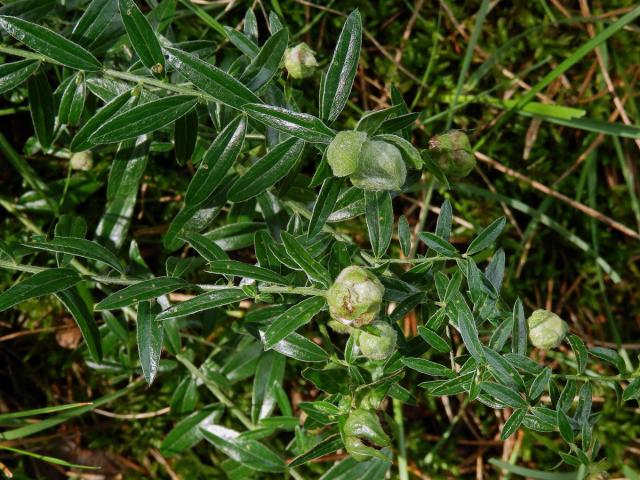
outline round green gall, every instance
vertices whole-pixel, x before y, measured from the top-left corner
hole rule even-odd
[[[329,145],[327,149],[327,161],[331,168],[334,176],[341,177],[350,175],[356,171],[358,164],[358,159],[363,145],[367,138],[366,132],[352,131],[343,131],[338,133]]]
[[[399,149],[390,143],[378,140],[368,140],[362,145],[356,171],[349,177],[353,185],[364,190],[374,191],[395,190],[400,190],[406,179],[407,174],[406,167]]]
[[[284,58],[284,65],[290,76],[296,79],[302,79],[313,75],[318,65],[317,61],[315,57],[315,52],[304,42],[286,50]]]
[[[468,138],[466,134],[459,130],[454,130],[444,134],[438,135],[433,138],[429,141],[429,149],[435,161],[448,178],[456,180],[466,177],[474,168],[476,164],[476,160]]]
[[[352,327],[359,327],[372,323],[377,317],[381,307],[384,292],[384,288],[380,281],[370,271],[358,266],[351,266],[342,270],[327,293],[327,301],[331,317],[342,324]]]
[[[534,346],[540,349],[546,350],[555,348],[559,346],[565,337],[568,331],[568,327],[567,323],[554,313],[540,309],[533,312],[528,320],[529,334],[529,339]]]
[[[390,439],[381,426],[378,416],[374,411],[359,408],[352,411],[345,422],[343,431],[346,450],[355,461],[363,461],[373,457],[384,458],[378,450],[391,444]]]
[[[93,166],[93,159],[92,152],[87,150],[88,151],[83,151],[74,153],[70,158],[70,168],[73,170],[89,171]]]
[[[377,321],[370,325],[378,330],[378,334],[370,333],[366,331],[360,331],[358,338],[358,345],[362,354],[369,359],[379,361],[387,359],[395,351],[397,338],[397,333],[393,327],[385,322]]]

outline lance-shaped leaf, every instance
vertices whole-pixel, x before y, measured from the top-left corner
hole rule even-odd
[[[153,299],[184,287],[187,283],[182,279],[170,277],[158,277],[151,279],[145,280],[120,290],[111,294],[99,303],[95,305],[95,310],[111,310],[125,307],[135,303]]]
[[[405,215],[402,215],[399,217],[397,231],[398,229],[398,236],[400,245],[403,255],[408,256],[410,252],[411,246],[411,231],[410,226],[407,219]]]
[[[312,216],[309,222],[308,233],[308,237],[312,238],[320,232],[331,214],[336,204],[343,183],[342,179],[333,176],[328,178],[323,182],[319,193],[314,205]]]
[[[283,472],[286,466],[283,460],[275,453],[264,445],[253,439],[243,437],[237,431],[217,425],[200,426],[204,438],[211,443],[219,450],[228,456],[233,460],[240,463],[250,469],[263,472],[278,473]]]
[[[336,46],[333,56],[323,80],[320,95],[320,110],[322,119],[331,122],[336,119],[346,104],[348,100],[356,73],[359,59],[362,37],[362,25],[359,11],[355,10],[349,16],[345,22]]]
[[[227,260],[228,256],[221,247],[212,240],[196,232],[188,232],[181,236],[181,238],[192,246],[208,263],[216,260]]]
[[[149,68],[154,74],[158,75],[164,73],[165,69],[165,60],[158,40],[151,26],[146,18],[138,8],[136,4],[133,0],[118,0],[119,9],[124,26],[133,47],[145,67]]]
[[[208,149],[199,165],[196,173],[188,186],[185,198],[185,204],[189,206],[199,205],[207,200],[215,189],[222,181],[225,175],[237,158],[243,146],[247,124],[246,117],[242,115],[232,120],[219,134]]]
[[[95,115],[88,120],[75,135],[71,143],[70,148],[72,152],[77,152],[89,149],[94,145],[89,139],[97,129],[103,125],[106,121],[117,113],[127,102],[131,97],[131,91],[126,91],[113,99],[103,107],[97,111]]]
[[[500,438],[503,442],[507,439],[518,430],[524,419],[528,411],[524,408],[514,410],[510,417],[505,423],[502,430]]]
[[[244,85],[229,74],[189,53],[173,48],[166,48],[165,52],[168,56],[169,63],[182,75],[200,90],[207,94],[212,98],[229,106],[238,109],[249,103],[261,103],[260,99]]]
[[[393,231],[393,223],[394,219],[392,202],[391,197],[388,191],[365,191],[365,211],[367,227],[369,238],[375,258],[381,258],[389,247]]]
[[[95,144],[115,143],[134,138],[154,131],[167,126],[193,109],[198,102],[197,98],[187,95],[174,95],[154,101],[142,104],[111,117],[89,137],[89,141]]]
[[[402,359],[402,363],[406,366],[421,373],[432,376],[441,376],[449,378],[457,377],[454,371],[449,368],[435,362],[420,358],[406,357]]]
[[[239,276],[245,278],[250,278],[255,280],[278,284],[287,285],[288,283],[286,279],[278,274],[268,269],[233,260],[217,260],[209,263],[209,271],[217,274]]]
[[[420,232],[419,237],[427,246],[435,251],[439,254],[445,256],[458,256],[458,250],[446,240],[435,234],[430,232]]]
[[[201,294],[184,302],[175,305],[163,311],[157,315],[156,320],[161,321],[177,318],[197,313],[219,307],[238,302],[247,298],[247,294],[242,289],[236,288],[217,290]]]
[[[6,310],[24,301],[34,298],[55,293],[69,288],[80,282],[81,278],[75,270],[64,268],[58,268],[41,271],[26,279],[20,282],[15,284],[0,294],[0,311]]]
[[[160,449],[163,454],[169,456],[177,454],[193,447],[203,439],[200,426],[205,427],[213,424],[219,420],[224,410],[219,406],[215,405],[195,412],[177,423],[165,438],[162,443]]]
[[[83,110],[86,97],[86,85],[83,74],[78,74],[68,82],[61,99],[58,115],[59,123],[73,126],[77,125]]]
[[[286,252],[290,257],[306,274],[310,279],[321,284],[327,289],[331,283],[331,277],[327,269],[319,262],[313,258],[309,252],[294,236],[283,230],[281,236]]]
[[[93,0],[89,5],[74,27],[71,34],[71,40],[87,48],[89,48],[101,35],[111,23],[117,9],[117,2],[114,0]]]
[[[292,468],[302,465],[314,459],[327,455],[336,451],[344,446],[343,441],[337,433],[326,438],[314,446],[304,453],[296,457],[289,463],[289,467]]]
[[[241,78],[247,87],[254,92],[257,91],[265,85],[280,71],[280,67],[288,42],[288,33],[286,29],[282,29],[268,38],[257,54],[252,60],[245,70]]]
[[[304,145],[304,141],[291,138],[279,144],[259,160],[241,177],[231,186],[228,195],[229,200],[235,202],[242,202],[260,194],[286,176],[297,162],[303,150]]]
[[[285,108],[260,104],[248,104],[243,107],[247,114],[266,125],[311,143],[330,143],[335,136],[335,132],[324,124],[320,119],[309,114],[296,112]]]
[[[321,347],[307,338],[293,331],[283,339],[275,344],[272,349],[288,357],[304,362],[310,362],[310,363],[327,361],[329,357],[328,353]],[[264,342],[264,333],[263,340]]]
[[[23,60],[15,62],[7,63],[0,65],[0,95],[14,89],[28,79],[39,67],[39,62],[32,60]]]
[[[174,146],[177,163],[181,166],[185,164],[192,156],[195,150],[198,134],[198,115],[195,109],[184,116],[175,121],[174,128]]]
[[[93,361],[100,362],[102,359],[102,349],[100,332],[94,317],[93,313],[79,294],[75,287],[54,293],[56,296],[73,317],[81,332]]]
[[[514,304],[513,311],[512,349],[513,354],[526,355],[527,349],[527,326],[524,312],[524,308],[519,297]]]
[[[32,121],[36,135],[40,144],[45,150],[49,148],[53,142],[55,121],[54,102],[53,94],[48,80],[44,73],[41,72],[28,78],[28,95],[30,110]]]
[[[80,238],[59,236],[47,241],[35,241],[23,245],[30,248],[46,251],[67,254],[99,261],[105,263],[121,273],[125,272],[117,256],[101,245],[93,241]]]
[[[271,349],[279,342],[302,326],[310,322],[313,317],[324,307],[325,303],[324,297],[310,297],[293,306],[276,318],[265,332],[263,341],[265,350]]]
[[[479,339],[477,327],[470,311],[468,307],[464,308],[460,307],[458,303],[458,328],[464,343],[470,353],[477,361],[482,363],[484,362],[483,347]]]
[[[48,58],[58,63],[77,70],[97,71],[102,68],[101,63],[89,52],[79,45],[46,28],[17,17],[1,15],[0,20],[0,26],[11,35],[29,47]]]
[[[523,398],[514,390],[503,385],[491,382],[482,382],[480,385],[481,389],[500,402],[513,408],[527,408],[527,404]]]
[[[493,243],[500,234],[504,228],[506,221],[504,217],[500,217],[480,232],[478,236],[472,241],[467,250],[466,255],[471,256],[482,251],[492,245]]]
[[[138,349],[141,366],[145,379],[149,385],[152,383],[158,371],[162,347],[163,337],[163,327],[162,323],[156,321],[156,313],[148,301],[139,302],[136,325],[137,331],[137,339]]]
[[[274,384],[281,386],[284,374],[286,359],[284,356],[272,351],[262,353],[256,367],[252,391],[251,419],[255,423],[262,419],[268,418],[276,407],[276,400],[274,392]]]

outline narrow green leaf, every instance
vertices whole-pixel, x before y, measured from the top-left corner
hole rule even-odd
[[[513,311],[512,352],[515,354],[527,356],[527,325],[523,306],[519,297],[514,304]]]
[[[342,179],[332,176],[324,180],[314,206],[308,229],[308,237],[312,238],[320,233],[336,204],[343,183]]]
[[[151,279],[145,280],[133,285],[131,285],[109,295],[95,306],[95,310],[111,310],[125,307],[135,303],[154,299],[184,287],[187,283],[182,279],[170,277],[157,277]]]
[[[102,68],[102,64],[89,52],[79,45],[46,28],[16,17],[1,15],[0,20],[0,26],[12,36],[37,52],[54,61],[73,69],[91,71],[98,71]]]
[[[118,0],[118,5],[120,13],[125,29],[133,47],[145,67],[149,69],[156,75],[160,75],[165,73],[165,60],[158,40],[151,26],[146,18],[138,8],[136,4],[133,0]]]
[[[258,54],[260,49],[256,43],[250,38],[241,32],[233,28],[228,26],[223,26],[228,39],[239,50],[253,60]]]
[[[243,108],[249,116],[263,123],[268,126],[311,143],[322,143],[327,144],[331,142],[336,133],[328,127],[318,118],[308,114],[296,112],[288,109],[275,106],[269,106],[262,104],[246,104]]]
[[[551,368],[545,367],[542,372],[539,373],[531,384],[529,391],[529,397],[532,399],[536,399],[540,397],[551,380],[552,372]]]
[[[441,376],[449,378],[455,378],[456,374],[453,370],[440,364],[422,358],[410,357],[402,358],[402,363],[407,367],[427,375],[434,376]]]
[[[619,373],[624,373],[626,370],[625,363],[622,357],[614,350],[609,348],[601,347],[595,347],[588,350],[590,354],[615,366]]]
[[[243,73],[241,79],[250,90],[255,92],[259,90],[269,82],[280,70],[281,63],[287,47],[288,41],[288,33],[286,29],[282,29],[269,37]]]
[[[629,385],[625,389],[622,397],[624,401],[628,401],[635,398],[640,398],[640,378],[635,378],[629,382]]]
[[[92,0],[81,17],[76,23],[72,31],[70,39],[75,42],[84,47],[89,48],[96,42],[111,23],[117,11],[117,2],[114,0]]]
[[[394,220],[392,200],[389,191],[365,191],[365,213],[368,233],[374,256],[377,258],[381,258],[389,247],[393,231],[393,224]]]
[[[482,382],[480,385],[481,389],[491,396],[498,400],[500,402],[513,408],[520,408],[527,409],[527,404],[523,398],[515,391],[503,385],[491,382]]]
[[[163,455],[170,456],[181,453],[193,447],[204,438],[200,430],[200,426],[206,428],[207,425],[211,425],[218,421],[222,415],[223,409],[218,406],[213,406],[197,411],[185,418],[179,421],[167,435],[161,444],[160,449]]]
[[[449,257],[455,257],[459,255],[457,249],[446,240],[435,234],[430,232],[419,232],[419,238],[430,248],[437,252],[438,254]]]
[[[72,152],[79,152],[91,148],[94,144],[88,140],[97,129],[103,125],[106,121],[117,113],[127,102],[131,97],[131,91],[126,91],[113,99],[102,108],[96,112],[96,114],[87,121],[75,135],[71,143],[70,148]]]
[[[166,48],[165,52],[168,56],[169,63],[181,74],[198,88],[214,99],[236,109],[241,109],[245,105],[251,103],[261,103],[260,99],[250,90],[240,82],[227,73],[189,53],[173,48]]]
[[[558,473],[532,469],[522,467],[505,462],[492,457],[489,461],[493,465],[504,470],[527,478],[543,480],[576,480],[578,476],[576,471],[565,473]]]
[[[411,246],[411,231],[410,226],[407,219],[404,215],[400,215],[398,223],[398,233],[399,241],[402,252],[404,256],[408,256],[410,252]]]
[[[282,385],[284,374],[286,359],[283,355],[273,351],[269,351],[261,353],[255,372],[252,391],[251,416],[253,422],[257,423],[262,419],[269,417],[271,415],[277,404],[274,392],[274,384]]]
[[[329,357],[328,353],[321,347],[307,338],[297,333],[293,332],[272,346],[272,349],[288,357],[304,362],[314,363],[327,361]]]
[[[520,389],[521,391],[525,391],[525,384],[523,379],[516,369],[499,353],[487,347],[483,347],[484,355],[489,365],[490,370],[495,379],[499,382],[511,388]]]
[[[522,423],[526,415],[527,410],[523,408],[514,410],[510,417],[505,423],[501,432],[500,439],[503,441],[507,440],[508,438],[516,432]]]
[[[312,447],[304,453],[294,458],[289,464],[289,468],[294,468],[302,465],[314,459],[327,455],[336,451],[344,446],[342,440],[338,434],[329,436]]]
[[[332,59],[322,82],[320,96],[320,110],[322,119],[331,122],[337,118],[348,101],[354,79],[357,71],[362,39],[362,24],[359,10],[354,10],[346,20],[336,45]]]
[[[288,284],[287,280],[281,276],[268,269],[233,260],[218,260],[209,262],[209,272],[225,275],[232,275],[246,278],[250,278],[259,281],[284,285]]]
[[[119,272],[124,274],[124,270],[117,256],[98,243],[81,238],[67,237],[58,236],[48,241],[34,241],[23,245],[30,248],[46,251],[67,254],[99,261],[104,263],[110,266]]]
[[[97,362],[101,362],[103,353],[102,352],[101,338],[99,330],[93,314],[74,286],[68,289],[56,292],[55,295],[71,314],[76,322],[82,334],[92,359]]]
[[[78,74],[68,82],[61,99],[58,116],[58,121],[62,124],[74,126],[78,123],[83,110],[86,97],[86,85],[82,74]]]
[[[10,91],[14,89],[24,82],[36,72],[40,64],[36,61],[32,60],[22,60],[17,62],[6,63],[0,66],[0,94]]]
[[[435,332],[427,327],[420,325],[422,326],[418,326],[418,332],[423,339],[432,347],[438,351],[442,353],[448,353],[451,349],[450,344]]]
[[[28,95],[30,110],[32,121],[36,135],[41,146],[46,150],[51,146],[54,138],[54,130],[55,114],[53,93],[46,77],[44,73],[40,72],[28,78]]]
[[[196,172],[187,189],[185,196],[185,204],[189,206],[199,205],[205,202],[220,183],[237,158],[243,146],[247,124],[245,116],[238,116],[227,125],[214,140],[201,161]]]
[[[394,106],[387,108],[370,111],[366,111],[357,122],[354,130],[366,132],[370,136],[374,136],[382,124],[389,116],[400,112],[404,109],[402,105],[394,105]]]
[[[257,441],[252,439],[245,439],[237,432],[228,428],[217,425],[210,424],[200,426],[201,432],[206,440],[212,444],[219,450],[234,460],[253,470],[262,472],[279,473],[284,471],[286,467],[284,461],[274,452]]]
[[[480,342],[476,325],[472,315],[463,313],[463,309],[459,309],[458,314],[458,327],[463,341],[469,352],[478,362],[483,363],[484,361],[483,350],[483,346]]]
[[[583,341],[577,336],[571,333],[567,338],[567,339],[574,353],[578,367],[578,374],[583,374],[586,368],[588,357],[588,351]]]
[[[60,216],[58,221],[54,229],[54,235],[57,237],[67,237],[84,238],[87,231],[87,225],[84,218],[69,214],[65,214]],[[73,258],[71,255],[57,254],[56,259],[59,267],[64,267],[68,266]]]
[[[231,288],[211,291],[201,294],[184,302],[175,305],[163,311],[156,316],[156,321],[164,321],[190,315],[238,302],[247,298],[247,294],[242,289],[236,288]]]
[[[138,304],[137,320],[136,325],[138,350],[141,366],[145,379],[150,386],[156,376],[159,366],[163,340],[163,327],[162,323],[156,321],[156,315],[148,301],[143,301]]]
[[[303,151],[304,141],[290,138],[275,147],[248,169],[248,171],[231,186],[228,195],[229,200],[233,202],[242,202],[258,195],[272,186],[287,175],[292,168],[298,161]]]
[[[274,320],[265,333],[263,342],[265,350],[271,349],[279,342],[302,326],[310,322],[313,317],[325,306],[325,300],[323,297],[310,297],[291,307],[281,315]]]
[[[196,110],[194,109],[182,117],[176,120],[174,126],[174,146],[177,163],[182,166],[190,160],[194,152],[198,136],[198,115]]]
[[[20,303],[29,299],[55,293],[71,287],[80,282],[81,278],[75,270],[64,268],[46,270],[39,272],[28,278],[14,285],[0,293],[0,311],[6,310]]]
[[[216,243],[203,235],[195,232],[186,232],[181,238],[189,243],[208,263],[216,260],[228,260],[228,255]]]
[[[503,217],[501,217],[482,230],[476,238],[470,244],[466,252],[466,256],[471,256],[482,251],[492,245],[493,243],[503,230],[507,220]]]
[[[294,236],[283,230],[281,236],[286,252],[290,257],[306,274],[312,281],[317,282],[328,288],[331,282],[331,278],[329,272],[325,267],[312,257],[308,251]]]
[[[197,99],[188,95],[174,95],[139,105],[121,113],[116,114],[107,120],[88,138],[95,145],[109,143],[114,143],[133,138],[149,133],[167,126],[193,109],[197,103]]]
[[[569,418],[563,410],[557,410],[557,421],[560,433],[563,439],[568,443],[573,443],[574,439],[574,434]]]

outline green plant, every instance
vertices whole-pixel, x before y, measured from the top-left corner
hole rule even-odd
[[[155,35],[148,20],[131,0],[119,0],[119,14],[137,61],[111,48],[103,33],[111,19],[96,0],[74,26],[69,40],[41,26],[13,16],[0,16],[0,26],[32,50],[16,45],[0,48],[0,53],[25,59],[2,65],[0,90],[21,92],[25,81],[35,135],[29,145],[33,152],[54,153],[69,161],[70,171],[90,169],[90,156],[112,159],[107,185],[105,210],[90,241],[85,219],[68,213],[64,201],[82,191],[71,174],[56,193],[17,155],[9,160],[30,185],[49,222],[49,232],[33,229],[34,238],[19,245],[0,245],[2,268],[31,274],[0,294],[0,311],[31,298],[53,294],[73,316],[83,335],[87,362],[123,381],[140,373],[149,384],[180,377],[170,407],[184,417],[163,441],[161,449],[167,456],[183,452],[204,439],[231,459],[221,463],[224,470],[257,471],[301,478],[310,461],[343,448],[361,465],[346,459],[340,468],[372,479],[384,476],[393,458],[405,459],[401,403],[415,404],[423,391],[432,396],[464,395],[493,409],[513,409],[500,435],[504,440],[522,426],[539,432],[559,432],[567,445],[560,458],[582,476],[600,469],[599,443],[593,429],[597,414],[592,411],[592,384],[601,382],[623,391],[624,401],[640,397],[640,379],[630,360],[607,348],[588,349],[575,334],[566,338],[575,354],[576,373],[556,372],[529,359],[527,322],[521,301],[512,306],[500,295],[506,256],[493,246],[506,224],[502,218],[486,226],[463,253],[451,243],[452,204],[443,202],[435,232],[420,232],[416,240],[401,219],[395,223],[393,199],[426,181],[444,186],[472,168],[469,143],[450,149],[467,163],[451,170],[409,141],[414,116],[396,95],[393,107],[365,113],[349,135],[354,144],[344,147],[333,127],[347,102],[356,71],[362,34],[358,11],[348,16],[331,60],[322,76],[318,114],[300,113],[280,70],[290,35],[276,15],[271,16],[269,37],[260,47],[251,14],[245,18],[245,31],[224,30],[238,51],[218,68],[208,61],[213,52],[209,43],[172,43]],[[140,180],[150,158],[174,150],[177,163],[191,162],[196,168],[184,192],[183,203],[161,238],[167,256],[164,275],[151,271],[129,233]],[[307,417],[301,425],[282,386],[288,364],[296,387],[317,390],[319,395],[296,406]],[[206,356],[197,356],[181,334],[188,331],[215,333],[211,324],[225,331]],[[365,248],[351,237],[345,222],[364,216],[369,237]],[[254,378],[250,403],[233,397],[232,373],[242,380]],[[603,359],[619,371],[616,375],[586,374],[588,360]],[[408,338],[397,323],[411,311],[419,318],[418,336]],[[3,439],[20,438],[48,427],[37,424],[4,432]],[[429,378],[414,389],[402,379],[415,371]],[[351,305],[352,290],[365,283],[364,304]],[[201,384],[208,390],[213,406],[197,401]],[[384,419],[397,449],[380,421],[391,402],[395,411]],[[134,324],[136,353],[132,353],[127,326]],[[335,336],[327,329],[332,318],[343,324]],[[411,245],[420,239],[425,253],[414,257]],[[70,405],[72,415],[91,411],[87,406]],[[227,222],[213,229],[213,222],[225,213]],[[170,301],[176,290],[192,297]],[[121,396],[141,383],[134,379]],[[441,141],[438,155],[450,153]],[[48,425],[70,418],[61,414]]]

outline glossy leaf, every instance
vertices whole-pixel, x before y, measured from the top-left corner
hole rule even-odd
[[[513,411],[509,418],[505,423],[501,432],[500,439],[503,441],[507,440],[508,438],[516,432],[522,423],[526,415],[527,410],[523,408],[521,409],[517,409]]]
[[[268,269],[233,260],[217,260],[209,263],[209,272],[225,275],[232,275],[272,283],[287,285],[288,283],[285,278]]]
[[[136,4],[133,0],[118,0],[119,11],[128,36],[134,49],[140,58],[144,66],[151,70],[156,75],[164,74],[165,70],[165,60],[158,40],[151,26],[146,18],[138,8]]]
[[[451,349],[450,344],[435,332],[427,327],[420,325],[422,326],[418,326],[418,332],[423,339],[432,347],[438,351],[442,353],[448,353]]]
[[[376,258],[381,258],[389,247],[393,231],[393,223],[394,219],[392,201],[389,191],[365,191],[365,213],[368,233],[373,253]]]
[[[195,314],[204,311],[239,302],[247,298],[247,294],[241,289],[235,288],[215,290],[201,294],[183,302],[177,304],[159,313],[156,318],[157,321],[163,321]]]
[[[116,114],[127,102],[131,98],[131,94],[128,90],[116,97],[99,110],[97,111],[95,115],[88,120],[75,135],[71,143],[70,148],[72,152],[79,152],[90,148],[94,145],[89,139],[98,128],[102,126],[105,122]]]
[[[247,104],[243,108],[249,116],[268,126],[311,143],[322,143],[327,144],[331,142],[336,133],[328,127],[318,118],[308,114],[296,112],[285,108],[260,104]]]
[[[252,60],[245,70],[241,78],[249,89],[254,92],[259,90],[264,86],[269,83],[271,79],[279,73],[282,60],[288,44],[288,33],[286,29],[282,29],[268,38],[257,54]]]
[[[279,342],[302,326],[310,322],[313,317],[325,306],[325,300],[323,297],[310,297],[291,307],[281,315],[274,320],[265,333],[263,342],[266,350],[273,348]]]
[[[51,252],[67,254],[99,261],[104,263],[124,274],[124,270],[118,257],[101,245],[95,242],[81,238],[67,237],[55,237],[48,241],[34,241],[24,245],[30,248]]]
[[[458,317],[458,326],[460,333],[465,345],[469,351],[470,354],[478,361],[483,362],[483,347],[479,339],[477,328],[472,316],[466,314],[459,310]]]
[[[101,337],[99,329],[94,317],[93,313],[79,294],[76,288],[74,287],[56,292],[55,295],[64,306],[66,310],[70,312],[74,319],[84,339],[91,357],[95,362],[101,362],[103,353],[102,350]]]
[[[208,149],[199,165],[197,170],[188,187],[185,196],[185,204],[192,206],[201,204],[209,198],[213,191],[222,181],[225,175],[237,158],[243,146],[247,124],[245,116],[238,116],[225,127],[216,138]]]
[[[616,367],[619,373],[624,373],[626,370],[624,359],[614,350],[609,348],[601,347],[594,347],[589,350],[589,353],[593,356],[611,364]]]
[[[512,344],[512,353],[526,356],[527,352],[527,325],[523,306],[519,297],[514,304],[513,311],[513,321]]]
[[[138,304],[137,322],[136,320],[138,350],[141,366],[145,379],[149,385],[151,385],[158,371],[163,341],[163,327],[162,323],[156,321],[156,313],[148,301],[143,301]]]
[[[312,238],[321,231],[332,212],[336,204],[343,182],[340,178],[331,176],[323,182],[313,208],[312,216],[309,222],[308,233],[308,237]]]
[[[197,103],[197,99],[188,95],[173,95],[162,99],[142,104],[115,115],[107,120],[89,137],[89,141],[95,144],[114,143],[133,138],[149,133],[167,126],[193,109]]]
[[[95,310],[111,310],[125,307],[135,303],[154,299],[162,295],[168,294],[185,286],[186,282],[182,279],[170,277],[156,277],[131,285],[111,294],[94,306]]]
[[[407,219],[405,215],[400,215],[398,222],[398,236],[400,245],[402,252],[405,257],[409,255],[411,248],[411,231],[410,226]]]
[[[53,92],[44,73],[41,72],[28,78],[28,96],[32,121],[36,135],[40,144],[45,150],[49,148],[53,141],[55,116]]]
[[[337,118],[348,101],[352,86],[357,70],[362,39],[362,24],[359,10],[354,10],[349,16],[345,22],[335,48],[333,56],[323,79],[320,95],[320,110],[322,119],[331,122]]]
[[[73,126],[77,125],[83,110],[86,97],[86,85],[84,81],[84,77],[79,73],[69,81],[64,91],[60,102],[60,106],[58,115],[58,119],[60,123]]]
[[[560,433],[563,439],[568,443],[573,443],[574,439],[574,435],[572,427],[569,418],[563,410],[557,410],[557,421]]]
[[[252,391],[251,413],[252,421],[255,423],[262,419],[267,418],[271,415],[277,404],[274,392],[274,384],[281,385],[283,380],[286,361],[285,356],[273,351],[263,352],[258,362],[255,373]]]
[[[531,384],[529,391],[529,396],[531,399],[535,399],[539,398],[547,387],[551,379],[552,371],[549,367],[545,367],[541,373],[537,375],[533,382]]]
[[[471,243],[466,251],[466,255],[471,256],[482,251],[492,245],[504,228],[506,220],[503,216],[493,222],[480,232],[476,238]]]
[[[198,115],[196,110],[194,109],[182,117],[176,120],[174,126],[174,144],[177,163],[180,165],[184,165],[188,160],[190,160],[195,149],[198,135]]]
[[[64,290],[71,287],[80,282],[81,278],[75,270],[64,268],[46,270],[36,273],[30,277],[14,285],[0,293],[0,311],[4,311],[16,305],[29,299],[51,294]]]
[[[421,358],[406,357],[402,359],[402,363],[409,368],[430,376],[441,376],[449,378],[455,378],[456,376],[455,372],[449,368],[435,362]]]
[[[640,398],[640,378],[635,378],[629,382],[629,385],[625,389],[622,397],[624,401],[628,401],[635,398]]]
[[[304,362],[314,363],[327,361],[329,357],[328,353],[321,347],[307,338],[297,333],[293,332],[288,335],[283,339],[273,345],[272,349],[288,357]]]
[[[570,334],[567,339],[574,353],[578,367],[578,374],[583,374],[586,368],[588,357],[588,351],[584,343],[580,338],[573,334]]]
[[[491,396],[498,400],[500,402],[513,408],[521,408],[526,409],[527,405],[524,399],[514,390],[508,387],[492,382],[482,382],[480,385],[481,389]]]
[[[37,52],[58,63],[77,70],[98,71],[102,68],[102,64],[88,51],[79,45],[44,27],[16,17],[1,15],[0,20],[0,26],[12,36]]]
[[[86,48],[90,48],[92,44],[97,41],[110,24],[117,11],[117,0],[92,0],[81,17],[76,23],[71,34],[71,40]]]
[[[24,82],[36,72],[40,64],[36,61],[32,60],[22,60],[1,65],[0,66],[0,94],[10,91],[14,89]]]
[[[261,103],[260,99],[250,90],[240,82],[227,73],[189,53],[173,48],[165,48],[169,63],[181,74],[198,88],[212,98],[233,108],[240,109],[245,105],[251,103]]]
[[[319,283],[327,289],[331,282],[331,278],[329,272],[321,263],[314,259],[307,249],[292,235],[287,232],[282,232],[281,237],[287,254],[306,275],[313,281]]]
[[[435,251],[439,254],[445,256],[454,256],[454,257],[459,255],[457,249],[446,240],[435,234],[430,232],[420,232],[419,237],[427,246]]]
[[[228,259],[227,254],[213,241],[203,235],[193,232],[188,232],[181,237],[190,244],[208,263],[217,260],[224,260]]]
[[[280,457],[267,447],[255,440],[243,438],[238,432],[218,425],[209,425],[200,427],[203,436],[219,450],[234,460],[244,465],[253,470],[264,472],[279,473],[285,471],[285,463]]]
[[[275,147],[248,169],[248,171],[231,186],[228,195],[229,200],[233,202],[239,202],[247,200],[258,195],[270,187],[286,176],[292,168],[298,161],[303,150],[304,141],[292,138],[281,143]]]
[[[83,217],[76,216],[68,214],[65,214],[60,216],[54,230],[54,235],[57,237],[67,237],[84,238],[87,231],[87,224]],[[64,254],[57,254],[56,259],[59,267],[64,267],[68,266],[73,258],[73,256]]]
[[[170,456],[181,453],[193,447],[204,438],[202,433],[200,427],[206,428],[219,420],[223,412],[222,408],[215,406],[205,408],[195,412],[177,423],[165,438],[161,444],[160,449],[163,455]]]

